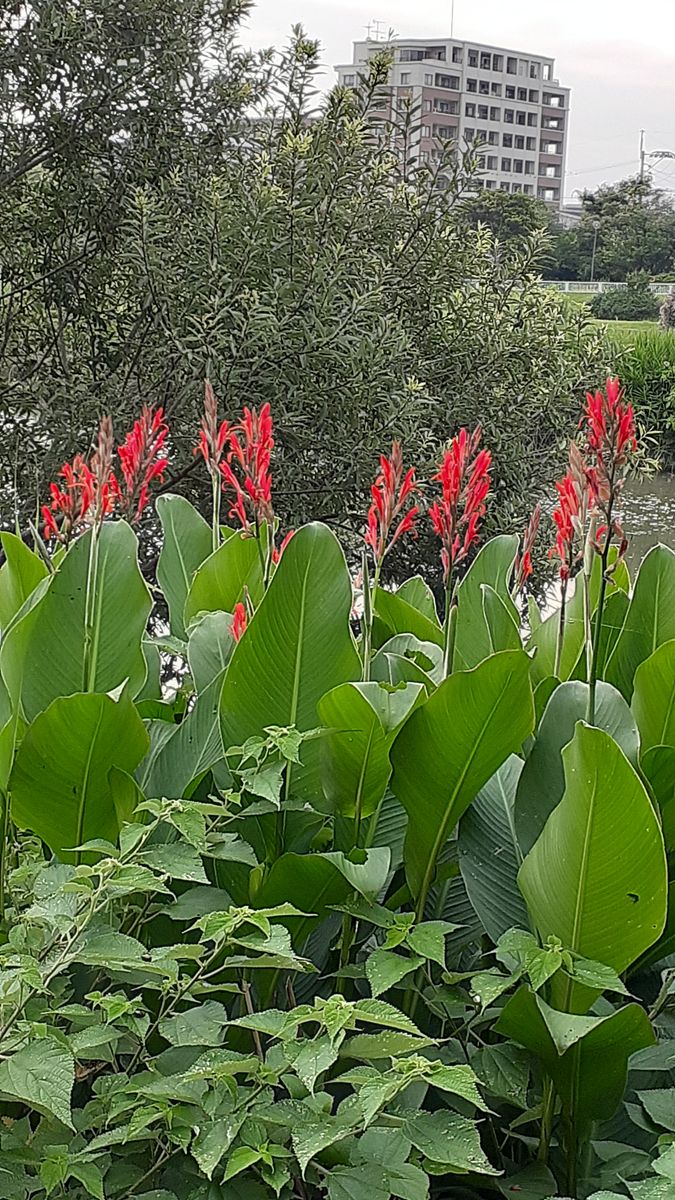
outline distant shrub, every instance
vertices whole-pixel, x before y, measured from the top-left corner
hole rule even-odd
[[[590,307],[594,317],[606,320],[654,320],[658,317],[659,307],[658,301],[649,288],[649,277],[646,272],[636,272],[628,276],[626,289],[601,293],[594,297]]]
[[[659,323],[662,330],[671,330],[675,329],[675,284],[661,306]]]

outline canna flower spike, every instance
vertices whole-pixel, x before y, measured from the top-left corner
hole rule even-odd
[[[442,542],[441,557],[446,587],[451,576],[453,567],[467,557],[473,544],[479,540],[481,522],[485,514],[487,497],[491,487],[491,453],[485,449],[479,450],[482,429],[478,425],[471,435],[464,427],[454,437],[443,457],[440,468],[434,479],[441,484],[441,497],[430,506],[429,514],[434,530]]]
[[[204,404],[198,443],[194,449],[194,454],[201,454],[210,472],[217,474],[229,434],[229,423],[225,420],[218,422],[218,403],[211,382],[207,379],[204,386]]]
[[[233,493],[228,515],[236,518],[244,531],[251,532],[251,523],[257,528],[264,521],[273,526],[274,518],[272,502],[271,455],[274,447],[273,428],[270,405],[266,403],[260,411],[244,407],[242,420],[231,428],[227,436],[228,450],[226,458],[219,462],[224,491]]]
[[[532,553],[540,525],[542,509],[541,504],[537,502],[523,537],[522,546],[515,563],[515,592],[518,593],[522,591],[529,577],[533,574]]]
[[[240,601],[234,608],[231,630],[235,643],[238,643],[246,630],[248,622],[248,617],[245,605]]]
[[[372,502],[368,513],[367,528],[364,538],[365,543],[371,548],[376,567],[380,568],[383,560],[399,539],[409,532],[416,536],[415,522],[419,512],[419,506],[410,502],[416,491],[415,468],[409,468],[404,474],[402,449],[400,441],[393,441],[390,457],[380,456],[380,472],[371,488]]]
[[[168,431],[162,408],[155,409],[144,406],[140,416],[118,450],[124,485],[118,489],[118,503],[120,509],[129,520],[138,520],[149,500],[150,485],[155,481],[163,482],[165,470],[168,465],[168,458],[162,455]]]
[[[594,503],[611,526],[611,511],[623,485],[630,455],[637,450],[635,419],[632,406],[624,401],[624,393],[617,378],[609,378],[606,383],[605,391],[598,390],[594,393],[587,393],[585,409],[580,424],[585,434],[587,445],[587,458],[586,475]]]

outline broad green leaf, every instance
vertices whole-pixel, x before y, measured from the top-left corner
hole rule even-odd
[[[375,643],[379,646],[395,635],[411,633],[421,641],[427,641],[442,646],[443,642],[443,634],[437,619],[430,618],[404,595],[378,587],[375,591],[373,599],[376,629]]]
[[[440,920],[429,920],[415,926],[407,936],[407,944],[415,953],[420,955],[424,958],[437,963],[444,970],[446,966],[446,937],[457,928],[453,923]]]
[[[4,552],[6,561],[0,568],[0,630],[5,631],[25,602],[48,573],[45,563],[16,535],[8,532],[1,532],[0,543]]]
[[[389,749],[396,732],[423,694],[421,684],[409,684],[394,692],[371,681],[370,683],[344,683],[322,697],[317,706],[318,715],[327,732],[321,739],[321,774],[323,789],[331,811],[346,817],[366,818],[375,812],[383,797],[391,772]]]
[[[156,509],[163,530],[163,541],[157,565],[157,579],[168,605],[171,633],[181,639],[185,639],[186,631],[183,617],[187,596],[195,573],[212,551],[212,533],[209,525],[189,501],[182,496],[165,493],[157,498]]]
[[[329,1200],[390,1200],[392,1193],[386,1171],[383,1167],[370,1163],[363,1163],[353,1166],[343,1166],[332,1169],[327,1178]]]
[[[371,663],[371,679],[395,686],[405,682],[421,683],[429,693],[442,679],[442,647],[435,642],[423,641],[411,633],[401,633],[389,638],[380,648]]]
[[[380,948],[372,952],[366,960],[365,969],[372,995],[375,999],[389,990],[424,963],[424,958],[407,956]]]
[[[556,1189],[556,1181],[550,1169],[542,1163],[531,1163],[516,1173],[498,1181],[498,1185],[503,1195],[509,1200],[534,1200],[553,1200]]]
[[[112,767],[132,774],[147,749],[149,737],[125,690],[117,702],[107,695],[85,694],[67,696],[56,700],[34,720],[21,742],[10,780],[13,819],[19,827],[32,829],[59,857],[69,861],[78,861],[82,856],[73,849],[95,837],[116,842],[120,825],[110,781]]]
[[[622,972],[657,940],[665,925],[667,906],[667,868],[662,834],[658,819],[644,786],[618,745],[605,731],[579,723],[571,743],[563,750],[565,793],[519,871],[519,882],[534,924],[542,937],[556,936],[566,949]],[[564,1011],[586,1011],[593,993],[561,975],[552,984],[553,999]]]
[[[640,1101],[651,1119],[654,1123],[671,1132],[675,1132],[675,1088],[660,1088],[651,1090],[645,1090],[637,1093]]]
[[[92,609],[94,614],[87,668],[85,614],[91,530],[75,541],[48,582],[42,599],[14,624],[0,652],[0,669],[15,703],[20,696],[26,718],[30,721],[56,698],[82,692],[112,692],[125,681],[132,698],[141,691],[147,670],[141,644],[151,606],[150,594],[137,565],[137,537],[124,521],[106,522],[99,531],[98,564]]]
[[[393,766],[392,789],[409,815],[405,847],[406,875],[411,891],[418,901],[418,915],[422,915],[425,900],[436,870],[437,859],[451,832],[476,795],[510,753],[518,751],[534,725],[534,710],[529,678],[529,659],[523,651],[506,651],[488,659],[473,671],[452,674],[424,704],[415,710],[393,743],[391,757]]]
[[[496,942],[505,931],[513,927],[527,928],[529,922],[527,909],[517,884],[517,875],[522,859],[516,836],[514,817],[514,805],[517,785],[523,766],[523,760],[512,754],[484,786],[460,821],[458,846],[460,870],[471,902],[489,936]]]
[[[492,637],[485,610],[483,589],[486,584],[501,601],[517,626],[519,622],[518,614],[510,595],[509,585],[519,541],[515,535],[500,535],[487,542],[480,551],[459,586],[457,593],[458,610],[453,661],[454,671],[472,669],[493,653]],[[494,600],[488,601],[491,622],[497,619]],[[499,626],[503,627],[503,614],[499,613]]]
[[[47,1116],[52,1115],[64,1125],[73,1128],[71,1117],[70,1099],[75,1077],[73,1056],[61,1043],[50,1037],[39,1037],[24,1048],[10,1055],[0,1063],[0,1096],[13,1101],[18,1101]]]
[[[246,589],[254,605],[258,604],[263,593],[262,570],[258,540],[254,537],[246,537],[238,532],[228,537],[226,541],[201,564],[194,575],[185,603],[183,617],[186,629],[200,613],[221,611],[232,613],[237,603],[242,602]]]
[[[521,1047],[508,1042],[499,1042],[482,1048],[471,1060],[472,1066],[478,1077],[480,1084],[489,1095],[514,1102],[523,1109],[527,1108],[527,1096],[531,1070],[531,1061],[528,1053]]]
[[[626,1085],[628,1059],[632,1054],[654,1042],[654,1034],[646,1013],[638,1004],[630,1004],[606,1016],[598,1017],[565,1014],[550,1007],[540,996],[536,996],[526,987],[521,987],[508,1002],[494,1027],[496,1031],[517,1042],[538,1056],[551,1076],[567,1113],[575,1123],[579,1134],[595,1120],[611,1119],[621,1101]]]
[[[243,1123],[245,1114],[241,1113],[210,1121],[201,1126],[190,1147],[190,1151],[207,1178],[211,1179],[214,1171],[228,1150]]]
[[[606,665],[605,676],[630,702],[637,668],[665,642],[675,639],[675,552],[660,544],[647,554],[639,569],[624,625]]]
[[[389,852],[384,848],[355,852],[354,856],[366,860],[362,862],[350,862],[343,854],[284,854],[274,862],[253,900],[256,908],[267,908],[288,902],[306,916],[283,918],[297,947],[302,946],[311,930],[333,908],[343,903],[356,889],[366,895],[378,893],[385,882],[389,864]]]
[[[214,1001],[208,1001],[163,1020],[159,1025],[159,1033],[173,1046],[204,1046],[208,1047],[219,1046],[223,1043],[225,1028],[229,1021],[227,1011],[221,1003]]]
[[[242,745],[251,736],[263,736],[267,726],[295,727],[302,733],[318,727],[317,703],[328,690],[360,676],[360,664],[349,626],[352,597],[351,582],[342,550],[331,531],[319,523],[300,528],[288,545],[264,597],[232,657],[224,683],[221,700],[222,737],[225,748]],[[317,740],[305,742],[301,751],[302,765],[287,768],[287,784],[291,792],[310,800],[320,792],[320,746]]]
[[[406,580],[398,589],[397,594],[433,622],[438,624],[438,614],[434,595],[430,587],[419,574]]]
[[[339,1044],[334,1042],[326,1033],[316,1037],[290,1043],[287,1048],[289,1060],[295,1072],[309,1092],[313,1093],[316,1080],[320,1074],[327,1070],[337,1061]]]
[[[183,842],[173,842],[163,845],[152,845],[142,851],[140,857],[145,864],[155,870],[172,878],[200,884],[207,884],[208,880],[205,872],[200,854],[193,846]]]
[[[533,747],[523,769],[518,785],[514,809],[516,833],[522,853],[527,854],[540,835],[548,817],[562,798],[564,790],[562,750],[573,738],[577,722],[586,719],[588,696],[588,684],[578,681],[569,681],[560,685],[553,693],[542,718]],[[639,744],[638,730],[629,706],[616,689],[601,681],[596,688],[595,725],[610,734],[621,747],[631,763],[637,767]]]
[[[350,1038],[342,1045],[340,1053],[340,1057],[359,1059],[369,1062],[376,1062],[382,1059],[395,1057],[412,1052],[417,1052],[432,1044],[432,1039],[418,1033],[414,1035],[404,1032],[389,1030],[371,1034],[360,1034]]]
[[[218,675],[197,698],[196,703],[187,716],[179,725],[171,726],[159,721],[161,736],[152,742],[150,750],[137,773],[137,779],[146,797],[176,799],[191,795],[194,788],[207,772],[224,758],[220,730],[220,699],[223,677]]]
[[[223,612],[211,612],[205,614],[191,625],[188,634],[188,644],[187,653],[190,670],[197,694],[201,694],[227,666],[231,657],[235,643],[232,633],[232,614]]]
[[[521,649],[522,643],[518,619],[512,601],[503,599],[489,584],[484,584],[481,588],[483,611],[491,653],[496,653],[502,650],[515,649]]]
[[[652,747],[661,746],[675,747],[675,639],[664,643],[636,669],[631,707],[639,730],[641,757]]]
[[[247,1146],[242,1146],[235,1149],[228,1157],[223,1175],[223,1180],[226,1181],[233,1178],[260,1161],[263,1152]]]
[[[492,1166],[482,1150],[477,1126],[472,1120],[449,1111],[443,1110],[434,1113],[424,1112],[408,1118],[403,1127],[404,1134],[424,1156],[434,1162],[446,1165],[453,1169],[492,1175],[501,1173]]]

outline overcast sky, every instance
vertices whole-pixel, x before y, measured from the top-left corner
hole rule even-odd
[[[675,0],[455,0],[455,36],[556,57],[559,81],[572,88],[572,112],[565,193],[569,198],[575,189],[620,179],[637,171],[640,129],[645,128],[647,150],[675,149]],[[308,34],[320,40],[327,69],[322,82],[327,88],[333,82],[332,64],[352,61],[351,42],[365,38],[367,25],[373,18],[403,37],[437,37],[450,35],[451,0],[259,0],[242,34],[251,47],[282,46],[293,23],[302,23]],[[675,192],[675,163],[673,159],[653,170],[656,183]]]

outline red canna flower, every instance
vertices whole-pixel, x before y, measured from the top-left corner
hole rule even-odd
[[[239,602],[234,609],[231,630],[235,642],[238,643],[243,635],[247,627],[248,619],[246,607],[243,603]]]
[[[63,487],[54,482],[49,485],[51,504],[42,506],[45,539],[49,540],[53,537],[67,544],[71,535],[85,520],[93,503],[96,489],[95,479],[89,466],[82,456],[77,454],[72,463],[64,463],[57,477],[65,482]]]
[[[413,503],[406,510],[406,505],[416,491],[415,469],[410,467],[404,475],[402,449],[400,441],[393,441],[390,458],[380,456],[380,472],[371,488],[372,503],[368,513],[367,530],[364,536],[365,543],[371,547],[376,565],[381,565],[386,555],[401,537],[410,531],[416,537],[415,521],[419,512],[419,506]]]
[[[580,424],[585,428],[589,454],[592,464],[587,470],[587,477],[594,498],[602,507],[606,506],[609,496],[628,461],[629,454],[637,449],[634,413],[631,405],[624,403],[624,393],[617,378],[608,378],[604,392],[587,393],[585,410]]]
[[[123,488],[118,488],[118,501],[121,509],[130,520],[138,520],[148,502],[150,485],[156,480],[162,483],[168,462],[168,457],[161,457],[168,432],[168,426],[165,421],[163,408],[154,409],[144,406],[140,416],[118,451],[124,483]]]
[[[482,430],[478,425],[471,435],[463,427],[452,440],[434,480],[441,483],[442,496],[429,507],[429,516],[435,531],[442,541],[441,559],[444,571],[444,580],[446,585],[454,565],[466,558],[472,545],[479,539],[479,527],[486,510],[486,501],[491,485],[491,453],[485,449],[478,451]]]
[[[195,455],[201,453],[208,468],[211,473],[218,472],[224,449],[228,439],[229,425],[226,419],[218,423],[218,403],[211,382],[206,379],[204,393],[204,407],[202,416],[198,443],[194,450]]]
[[[244,407],[242,420],[230,430],[227,439],[229,447],[226,460],[220,462],[219,467],[223,480],[223,488],[233,493],[229,515],[237,518],[244,530],[250,531],[251,519],[257,527],[263,520],[273,524],[271,465],[271,455],[274,447],[273,428],[270,405],[266,403],[260,411]],[[235,470],[234,466],[239,467],[239,476]]]
[[[584,504],[583,486],[570,468],[562,480],[555,484],[558,495],[558,503],[551,515],[557,530],[555,544],[549,551],[549,559],[557,556],[560,560],[560,577],[563,583],[567,582],[578,559],[577,545],[582,537],[581,522]]]
[[[283,538],[279,549],[274,548],[272,554],[272,562],[276,565],[279,561],[291,539],[294,536],[295,530],[290,530]]]
[[[521,550],[516,559],[515,566],[515,592],[521,592],[528,578],[533,574],[533,567],[531,554],[535,543],[541,520],[542,505],[538,503],[535,507],[523,538]]]

